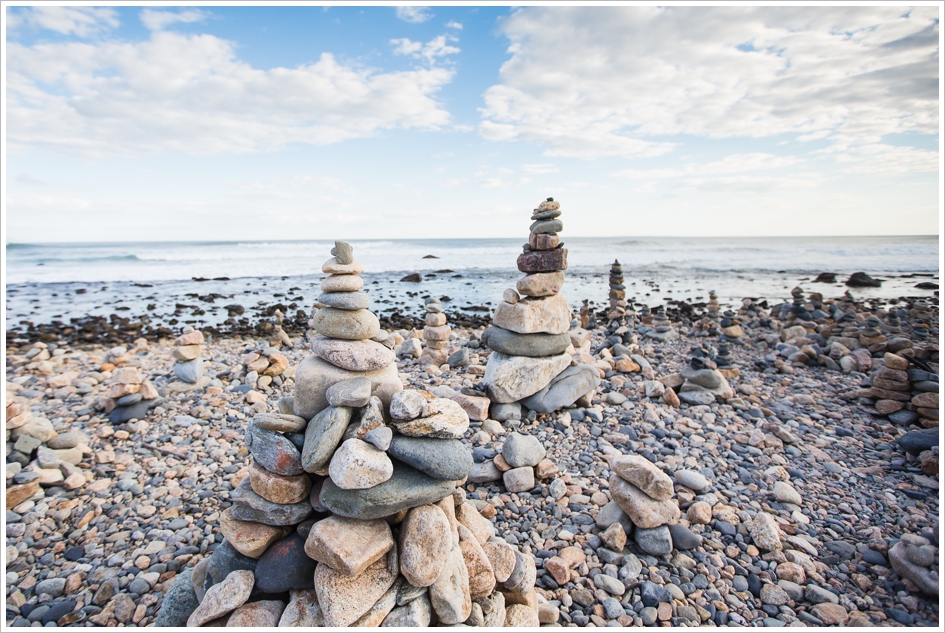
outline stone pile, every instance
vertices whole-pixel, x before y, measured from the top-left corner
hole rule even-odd
[[[107,412],[111,424],[119,424],[134,419],[144,419],[148,411],[160,405],[163,401],[154,385],[142,375],[137,367],[129,367],[125,366],[114,369],[111,374],[110,385],[104,395],[96,401],[96,407]]]
[[[643,335],[647,338],[659,341],[666,342],[676,340],[679,336],[677,331],[673,328],[669,319],[665,316],[665,312],[662,306],[658,306],[652,320],[653,328],[643,328]]]
[[[654,464],[642,456],[634,455],[616,455],[609,460],[612,473],[609,482],[609,490],[612,501],[599,512],[598,524],[604,531],[600,538],[617,551],[621,551],[628,537],[627,532],[632,530],[635,543],[644,553],[656,556],[670,555],[674,547],[673,538],[670,529],[678,523],[680,512],[678,503],[674,498],[674,481]],[[601,522],[601,515],[609,516],[608,520]]]
[[[187,325],[182,330],[182,335],[175,340],[172,354],[176,361],[174,368],[174,376],[185,383],[196,384],[204,374],[204,364],[201,356],[203,344],[205,340],[203,333]]]
[[[609,289],[608,296],[610,309],[607,314],[608,321],[621,320],[625,317],[627,304],[626,299],[626,289],[621,265],[618,260],[615,260],[611,267],[609,279]]]
[[[264,341],[254,349],[248,351],[241,356],[241,361],[244,367],[245,374],[242,382],[254,389],[266,390],[271,384],[279,385],[283,384],[283,375],[288,368],[289,364],[287,357],[280,353],[277,348],[268,346]]]
[[[700,347],[693,347],[687,357],[688,363],[679,373],[663,379],[665,385],[674,389],[678,387],[677,395],[680,401],[693,405],[707,405],[715,402],[717,398],[724,400],[735,397],[734,391],[707,352]]]
[[[598,372],[593,366],[572,365],[570,336],[571,313],[567,302],[559,293],[564,281],[564,271],[567,267],[567,253],[557,233],[563,228],[559,203],[549,198],[540,204],[532,216],[529,239],[517,261],[519,270],[526,274],[517,282],[516,289],[506,289],[492,319],[492,325],[483,332],[481,341],[491,349],[482,383],[490,400],[497,405],[519,402],[531,411],[550,412],[572,404],[585,394],[595,390],[600,380]]]
[[[8,394],[7,404],[5,409],[6,457],[5,473],[6,477],[5,504],[7,510],[23,514],[32,509],[36,501],[45,497],[45,489],[56,487],[74,490],[85,485],[87,481],[84,471],[78,466],[92,453],[88,445],[89,438],[78,430],[57,435],[50,420],[32,413],[27,398]],[[8,564],[13,562],[8,557]]]
[[[939,596],[939,549],[924,537],[912,534],[903,534],[898,543],[888,550],[888,557],[892,567],[898,575],[913,585],[917,589],[923,593],[933,596]]]
[[[858,396],[868,399],[863,404],[871,405],[879,415],[886,416],[895,423],[905,426],[916,423],[926,428],[939,427],[939,382],[938,375],[918,367],[912,367],[909,360],[898,354],[886,352],[882,359],[882,364],[870,377],[870,387],[859,391]]]
[[[512,432],[505,440],[500,449],[492,459],[488,459],[476,464],[469,476],[469,481],[473,483],[489,483],[501,480],[509,493],[529,492],[539,486],[539,482],[550,479],[558,473],[557,467],[551,460],[546,458],[546,450],[542,444],[535,436]]]
[[[811,314],[805,305],[804,300],[803,291],[800,287],[796,287],[791,290],[792,300],[791,304],[782,304],[779,319],[788,322],[795,320],[808,321],[812,320]]]
[[[720,322],[720,340],[729,343],[736,343],[744,336],[744,332],[740,325],[737,316],[731,311],[726,309]]]
[[[420,361],[422,366],[433,365],[438,367],[446,362],[449,356],[448,352],[451,329],[447,322],[446,316],[443,312],[440,300],[436,298],[426,299],[423,335],[425,349],[421,352]]]
[[[474,462],[460,441],[470,422],[457,403],[419,390],[394,392],[388,409],[372,391],[369,378],[357,377],[332,384],[327,391],[328,405],[309,420],[291,413],[257,414],[246,429],[246,440],[254,461],[232,495],[233,504],[219,519],[225,542],[179,581],[179,592],[193,591],[190,612],[158,619],[158,625],[179,626],[184,615],[187,626],[273,626],[378,627],[467,625],[480,626],[539,626],[535,563],[495,534],[494,526],[479,513],[456,484],[465,480]],[[291,397],[279,401],[281,411],[294,410]]]
[[[713,290],[709,290],[709,300],[706,305],[706,313],[702,318],[695,322],[693,330],[694,335],[703,337],[710,336],[718,336],[718,326],[720,318],[719,312],[720,306],[717,299],[717,293]]]

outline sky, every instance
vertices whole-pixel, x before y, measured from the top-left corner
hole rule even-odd
[[[520,6],[245,6],[6,6],[4,15],[5,243],[195,240],[526,237],[532,209],[549,196],[561,201],[565,236],[937,235],[941,208],[940,5],[918,5],[846,7]]]

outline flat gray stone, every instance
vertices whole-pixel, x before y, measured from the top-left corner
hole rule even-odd
[[[204,367],[203,360],[199,357],[189,361],[174,364],[174,373],[177,378],[184,382],[192,384],[196,383],[204,375]]]
[[[342,438],[352,415],[352,409],[347,407],[327,407],[311,419],[306,430],[304,447],[301,456],[301,467],[305,472],[314,473],[327,467],[332,455]]]
[[[417,469],[435,479],[455,481],[467,477],[472,470],[474,465],[470,451],[464,447],[461,441],[453,439],[428,438],[397,435],[391,441],[388,450],[389,455]]]
[[[394,462],[394,472],[390,479],[372,488],[360,490],[344,490],[336,486],[330,479],[325,481],[321,490],[320,502],[333,513],[345,517],[367,520],[385,517],[405,509],[435,502],[451,494],[455,488],[455,482],[451,481],[437,480],[403,463]]]
[[[353,292],[322,292],[316,300],[320,303],[333,308],[352,311],[362,309],[366,309],[370,307],[370,298],[366,293],[359,291]]]
[[[250,482],[250,477],[245,477],[231,495],[232,504],[232,515],[236,518],[243,521],[252,521],[273,526],[279,526],[296,525],[306,519],[313,510],[312,506],[308,499],[294,504],[279,504],[268,501],[253,491]]]
[[[544,413],[549,413],[570,405],[576,401],[582,396],[596,389],[600,382],[600,376],[598,370],[594,367],[587,364],[567,367],[550,381],[547,386],[535,394],[520,401],[522,405],[531,410]]]
[[[326,393],[327,398],[330,406],[337,407],[362,407],[367,405],[371,398],[372,383],[369,379],[361,377],[356,377],[336,383],[329,387]]]
[[[558,334],[548,334],[544,333],[532,334],[521,334],[495,326],[490,326],[483,331],[481,342],[491,349],[507,355],[514,356],[541,357],[558,355],[566,351],[570,343],[570,337],[568,333]]]
[[[546,450],[537,437],[530,435],[523,435],[512,431],[503,443],[502,456],[512,468],[536,466],[546,454]]]
[[[634,532],[634,539],[640,549],[646,553],[654,555],[667,555],[671,553],[673,548],[673,543],[669,529],[666,525],[653,528],[637,528]]]

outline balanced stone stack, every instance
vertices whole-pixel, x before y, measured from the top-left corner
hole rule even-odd
[[[287,357],[282,354],[275,347],[270,347],[265,343],[261,343],[256,349],[244,354],[241,358],[245,371],[244,384],[248,385],[255,389],[267,389],[271,384],[281,385],[283,381],[282,376],[288,367],[289,363]]]
[[[144,419],[148,411],[160,405],[163,401],[154,385],[142,375],[137,367],[118,367],[112,373],[111,384],[104,396],[97,404],[107,413],[112,424],[124,423],[132,419]]]
[[[653,325],[652,329],[648,329],[644,332],[644,336],[651,339],[666,342],[678,339],[679,336],[677,332],[672,326],[669,319],[665,315],[665,311],[661,305],[657,309],[652,321]]]
[[[633,537],[638,547],[645,553],[657,556],[669,555],[673,549],[673,537],[669,528],[676,525],[680,517],[680,509],[674,497],[674,485],[672,479],[649,460],[637,455],[618,455],[611,458],[610,465],[612,472],[609,482],[610,496],[621,512],[615,512],[616,508],[602,508],[601,513],[617,518],[600,537],[609,541],[626,542],[628,522],[619,520],[624,512],[632,525]]]
[[[729,346],[725,343],[721,343],[713,360],[716,364],[717,368],[724,378],[729,379],[738,377],[741,372],[735,367]]]
[[[705,405],[713,403],[717,398],[724,399],[734,398],[735,393],[723,375],[716,367],[716,363],[710,359],[705,351],[694,346],[688,356],[688,364],[680,371],[681,377],[685,380],[679,389],[678,397],[682,401],[692,405]]]
[[[736,343],[744,336],[744,332],[741,327],[735,314],[731,310],[726,310],[720,323],[720,340],[729,343]]]
[[[706,305],[706,313],[704,317],[695,323],[694,330],[694,334],[698,336],[714,336],[718,335],[718,329],[720,304],[718,303],[716,291],[710,289],[709,294],[709,300]]]
[[[608,320],[612,321],[617,320],[622,320],[626,314],[626,289],[621,265],[618,260],[615,260],[611,267],[609,279],[609,300],[610,308],[607,315]]]
[[[796,287],[791,290],[792,298],[792,304],[786,303],[782,305],[781,313],[779,318],[783,321],[789,322],[794,320],[809,321],[813,318],[810,312],[805,305],[804,300],[803,291],[800,287]]]
[[[358,377],[366,378],[371,382],[370,394],[379,397],[385,409],[389,406],[391,396],[403,388],[397,371],[394,352],[380,340],[388,342],[388,334],[382,331],[377,317],[369,310],[370,300],[367,294],[361,291],[363,266],[354,259],[351,246],[345,242],[337,241],[331,252],[334,256],[323,264],[322,271],[330,275],[322,281],[318,304],[322,306],[313,314],[312,325],[317,333],[310,339],[310,347],[314,354],[301,361],[295,375],[294,415],[310,420],[328,406],[327,391],[335,383]]]
[[[172,355],[177,361],[174,366],[174,374],[179,380],[191,384],[197,383],[204,373],[204,365],[201,357],[202,345],[205,340],[203,333],[187,325],[182,330],[182,335],[175,340]]]
[[[939,596],[939,549],[925,537],[908,533],[903,534],[899,542],[889,549],[888,556],[891,565],[898,575],[920,592],[933,596]]]
[[[448,351],[451,329],[447,322],[446,316],[443,312],[440,300],[436,298],[431,298],[426,301],[423,334],[425,348],[421,354],[420,361],[423,366],[433,365],[438,367],[446,362],[448,357]]]
[[[873,406],[876,412],[901,425],[917,423],[926,428],[939,427],[939,384],[938,375],[917,367],[911,369],[909,360],[898,354],[886,352],[882,360],[882,366],[870,376],[870,387],[857,393],[862,397],[874,400]]]
[[[194,568],[191,578],[195,600],[185,622],[189,626],[278,626],[371,627],[430,626],[464,624],[483,626],[538,626],[538,599],[534,589],[536,574],[534,559],[513,549],[456,487],[473,467],[471,455],[460,442],[470,423],[457,403],[419,391],[399,391],[392,396],[389,410],[371,392],[371,380],[361,376],[331,385],[327,394],[329,405],[310,420],[287,413],[255,415],[245,434],[254,462],[232,496],[233,504],[220,519],[225,542]],[[158,619],[166,626],[181,626],[180,620]],[[280,410],[292,409],[291,399],[282,400]]]
[[[564,281],[564,271],[567,267],[567,252],[557,235],[563,228],[559,203],[549,198],[535,210],[528,241],[517,261],[519,270],[526,274],[517,282],[516,290],[507,289],[493,316],[492,325],[483,332],[482,342],[491,349],[482,383],[489,398],[495,404],[520,403],[533,411],[550,412],[572,404],[582,396],[595,390],[600,380],[598,372],[594,367],[586,365],[571,366],[569,327],[571,323],[571,313],[567,302],[559,293]]]

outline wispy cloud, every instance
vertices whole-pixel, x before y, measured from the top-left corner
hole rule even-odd
[[[74,35],[80,37],[88,37],[103,31],[116,28],[120,25],[117,12],[109,8],[40,6],[19,8],[11,7],[7,9],[7,26],[11,31],[25,27],[49,30],[66,35]]]
[[[396,8],[396,14],[399,19],[411,23],[422,23],[432,18],[433,16],[428,7],[416,6],[401,6]]]
[[[522,166],[522,172],[529,174],[536,175],[552,173],[556,173],[561,171],[558,167],[552,164],[544,163],[539,164],[526,164]]]
[[[140,19],[144,26],[150,30],[161,30],[175,23],[192,23],[202,21],[208,17],[210,13],[197,9],[192,9],[184,10],[179,12],[148,9],[143,9],[139,15]]]
[[[394,55],[408,56],[425,60],[431,65],[435,63],[436,59],[461,52],[459,48],[447,44],[447,40],[457,42],[458,38],[446,35],[440,35],[423,44],[406,38],[391,39],[390,43],[394,48]]]

